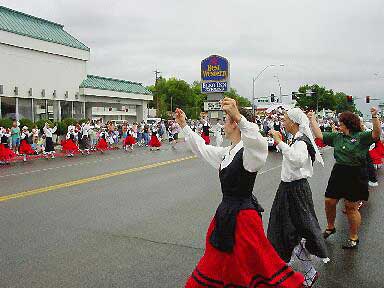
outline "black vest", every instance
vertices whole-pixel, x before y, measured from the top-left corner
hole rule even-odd
[[[306,135],[303,135],[293,140],[292,144],[296,142],[297,141],[304,141],[307,147],[307,150],[312,162],[312,165],[315,161],[316,157],[316,153],[315,149],[310,140]]]
[[[241,148],[236,154],[232,162],[226,167],[219,171],[219,175],[223,197],[222,201],[216,210],[215,219],[216,224],[210,238],[210,243],[216,248],[221,251],[227,252],[231,252],[235,244],[234,241],[237,214],[242,210],[252,209],[257,211],[260,213],[264,211],[262,207],[258,203],[256,198],[252,193],[257,172],[248,172],[243,166],[243,154],[244,148]]]

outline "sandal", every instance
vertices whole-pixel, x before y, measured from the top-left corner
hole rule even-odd
[[[342,245],[342,249],[356,249],[358,247],[359,243],[359,239],[356,240],[348,239],[344,245]]]
[[[336,228],[332,228],[334,229],[326,229],[323,233],[323,238],[326,239],[333,234],[337,233],[336,232]]]
[[[314,286],[315,282],[317,281],[320,275],[319,271],[318,273],[317,271],[314,277],[310,282],[312,283],[309,284],[308,285],[306,280],[305,283],[303,284],[304,286],[302,287],[307,288],[315,287]]]

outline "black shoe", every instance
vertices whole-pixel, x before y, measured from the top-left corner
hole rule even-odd
[[[344,245],[342,245],[342,249],[356,249],[358,247],[359,243],[359,239],[356,240],[348,239]]]
[[[326,239],[333,234],[337,233],[336,232],[336,228],[332,228],[334,229],[326,229],[323,233],[323,238]]]

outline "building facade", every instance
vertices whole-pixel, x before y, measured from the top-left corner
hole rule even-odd
[[[141,121],[147,117],[147,102],[153,99],[151,93],[139,83],[91,75],[87,75],[87,64],[90,58],[90,49],[63,29],[62,25],[0,6],[0,117],[18,119],[26,118],[36,121],[40,119],[48,119],[56,121],[66,118],[101,118],[105,121],[110,120],[122,120]]]

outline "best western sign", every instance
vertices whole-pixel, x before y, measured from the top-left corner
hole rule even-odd
[[[207,58],[201,61],[201,89],[202,93],[223,93],[229,91],[229,63],[227,59],[223,57],[216,55],[212,55]]]

